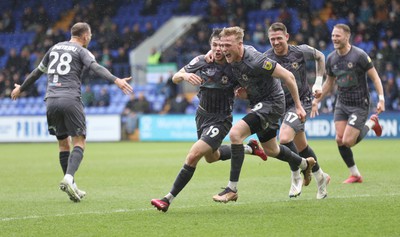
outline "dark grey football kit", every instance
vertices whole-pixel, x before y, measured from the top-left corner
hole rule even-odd
[[[219,148],[232,126],[232,113],[234,97],[234,88],[238,85],[232,74],[231,66],[227,64],[208,63],[205,61],[204,54],[195,58],[183,68],[188,73],[194,73],[200,77],[203,81],[199,89],[198,96],[200,101],[196,113],[197,138],[205,141],[215,151]]]
[[[275,54],[273,48],[272,48],[265,52],[266,56],[278,62],[282,66],[288,70],[292,72],[295,77],[301,103],[308,116],[310,115],[312,105],[311,101],[312,97],[312,93],[309,87],[307,77],[307,61],[311,60],[315,62],[316,56],[316,50],[308,45],[299,45],[301,46],[288,45],[288,50],[287,54],[283,56],[279,56]],[[285,93],[286,107],[285,115],[282,122],[293,128],[296,133],[302,131],[304,131],[305,123],[301,121],[298,117],[296,113],[295,105],[292,97],[286,85],[282,81],[282,87]]]
[[[352,126],[360,130],[362,130],[368,118],[370,101],[369,89],[368,88],[366,72],[373,67],[373,63],[367,54],[359,48],[353,45],[347,54],[342,56],[338,55],[336,51],[334,51],[328,55],[326,63],[326,74],[336,78],[336,82],[338,86],[338,98],[336,104],[334,115],[334,121],[348,121],[348,125]]]

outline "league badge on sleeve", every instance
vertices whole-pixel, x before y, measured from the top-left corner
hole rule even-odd
[[[193,66],[194,65],[198,62],[199,62],[199,57],[196,57],[190,61],[189,65]]]
[[[263,68],[269,71],[270,70],[272,69],[272,63],[271,62],[266,60],[267,61],[264,61],[262,68]]]

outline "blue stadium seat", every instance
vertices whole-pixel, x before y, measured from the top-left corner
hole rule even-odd
[[[347,24],[348,22],[348,20],[344,18],[341,18],[337,19],[328,19],[326,23],[327,26],[330,32],[332,31],[334,26],[337,24],[341,23],[343,24]]]

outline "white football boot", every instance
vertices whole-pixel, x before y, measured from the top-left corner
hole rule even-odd
[[[291,198],[299,196],[301,194],[303,183],[303,179],[301,175],[300,174],[300,169],[296,170],[298,171],[291,171],[291,186],[289,192],[289,197]]]
[[[330,180],[330,176],[326,173],[322,173],[322,177],[318,180],[317,181],[317,199],[322,199],[326,198],[328,194],[327,189],[327,185],[329,184]]]
[[[80,198],[81,199],[82,199],[86,196],[86,192],[82,190],[78,189],[77,184],[76,186],[76,182],[74,182],[73,185],[73,187],[75,191],[78,195]]]
[[[73,182],[68,180],[64,177],[62,181],[61,181],[59,186],[62,191],[66,192],[70,199],[71,200],[75,202],[80,202],[80,198],[78,194],[76,192],[74,188]]]

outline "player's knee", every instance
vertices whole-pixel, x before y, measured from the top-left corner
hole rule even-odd
[[[192,165],[196,165],[201,158],[202,157],[202,153],[201,155],[200,153],[195,151],[191,151],[187,156],[186,161],[187,164]]]
[[[293,140],[292,138],[288,136],[282,135],[283,136],[279,136],[279,142],[282,144],[286,144],[292,141]]]
[[[218,161],[218,157],[211,155],[209,156],[205,156],[205,159],[207,163],[212,163]]]
[[[62,151],[70,151],[70,145],[69,140],[67,137],[66,139],[58,140],[59,146],[59,150]]]
[[[238,143],[242,142],[242,135],[239,130],[231,130],[229,135],[231,142],[235,144]]]
[[[336,136],[336,143],[341,146],[342,144],[343,146],[343,141],[341,136]]]
[[[350,148],[350,147],[354,146],[355,143],[356,142],[351,140],[345,139],[343,141],[342,139],[342,144],[345,146]]]

